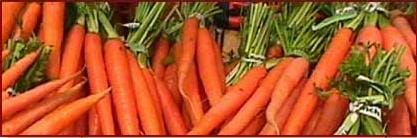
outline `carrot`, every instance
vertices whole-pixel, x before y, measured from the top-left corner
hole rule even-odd
[[[288,99],[284,102],[283,106],[279,110],[276,116],[275,115],[275,119],[279,128],[283,128],[292,110],[294,105],[298,98],[301,92],[301,91],[305,84],[307,80],[308,79],[304,78],[302,80],[293,91],[290,95]],[[259,135],[277,135],[277,134],[274,127],[272,125],[266,124],[265,125],[260,132]]]
[[[196,52],[196,56],[198,68],[199,76],[200,74],[201,78],[205,91],[209,101],[210,105],[213,106],[218,103],[221,98],[223,95],[222,86],[225,84],[221,82],[221,81],[218,68],[217,66],[216,57],[216,52],[213,47],[212,41],[210,38],[210,32],[206,29],[208,28],[199,28],[198,31],[198,35]]]
[[[224,71],[225,69],[223,62],[222,55],[222,51],[220,45],[219,47],[215,39],[211,35],[211,40],[215,55],[216,55],[216,66],[218,69],[218,73],[220,77],[220,83],[222,84],[221,87],[223,92],[225,92],[225,78],[226,76]]]
[[[366,25],[368,26],[365,26],[360,30],[356,39],[356,44],[369,45],[375,44],[373,45],[376,45],[369,48],[369,57],[372,59],[374,56],[376,52],[376,48],[375,46],[382,46],[383,41],[382,38],[381,32],[376,26],[370,25]]]
[[[59,77],[59,75],[61,63],[60,64],[61,58],[61,45],[64,33],[64,29],[65,7],[65,2],[44,2],[43,5],[42,10],[43,8],[42,17],[42,26],[44,44],[51,47],[51,53],[49,57],[49,60],[47,68],[47,76],[51,79],[55,79]]]
[[[85,34],[85,30],[84,26],[79,24],[75,24],[68,33],[63,53],[62,58],[59,77],[62,78],[66,77],[76,72],[80,63],[81,54],[84,41]],[[69,81],[60,88],[60,90],[68,89],[70,87],[74,84],[74,81]]]
[[[416,117],[416,66],[416,62],[414,61],[412,53],[410,49],[407,45],[406,41],[398,29],[390,25],[389,25],[382,27],[382,30],[381,30],[384,42],[383,46],[385,50],[389,50],[393,48],[395,47],[393,46],[406,46],[403,54],[400,60],[401,67],[410,71],[410,76],[405,81],[406,88],[404,93],[406,102],[413,117]]]
[[[161,100],[159,99],[157,90],[156,86],[155,81],[152,76],[153,76],[151,69],[143,68],[142,67],[142,71],[145,79],[147,83],[148,88],[150,92],[151,98],[152,98],[156,108],[157,113],[156,116],[159,120],[161,128],[162,135],[163,134],[167,133],[166,132],[164,125],[163,113],[161,104]]]
[[[3,120],[7,119],[19,111],[42,99],[43,98],[48,94],[59,88],[61,86],[67,82],[75,78],[81,74],[82,70],[71,76],[57,80],[50,81],[25,92],[15,97],[2,102],[2,116]]]
[[[219,125],[233,113],[237,111],[239,108],[251,95],[254,92],[260,81],[266,74],[266,70],[263,66],[259,66],[251,69],[247,73],[236,85],[232,91],[228,92],[224,96],[219,102],[219,103],[215,105],[211,108],[207,112],[197,125],[194,126],[190,132],[188,132],[188,135],[207,135],[215,128]]]
[[[158,94],[161,101],[162,111],[163,109],[164,118],[168,130],[171,135],[185,135],[188,131],[186,127],[185,123],[183,119],[178,105],[175,103],[171,94],[163,82],[158,77],[154,76],[154,78],[156,85]]]
[[[314,69],[310,78],[307,82],[301,93],[300,97],[297,101],[285,126],[282,133],[284,135],[294,135],[301,134],[302,130],[307,123],[313,113],[316,106],[318,102],[318,97],[316,93],[317,88],[325,90],[328,89],[330,81],[334,78],[339,66],[342,62],[348,52],[350,48],[350,39],[352,35],[352,30],[345,28],[340,28],[332,39],[329,46],[317,64],[315,69]]]
[[[408,45],[411,49],[412,52],[415,58],[417,56],[416,49],[416,36],[411,27],[409,23],[405,17],[401,16],[395,16],[392,21],[392,23],[400,32],[403,36],[406,41],[407,41]]]
[[[177,68],[176,64],[171,64],[166,67],[165,72],[163,78],[165,83],[167,87],[171,93],[173,97],[176,104],[178,105],[182,105],[182,101],[181,96],[178,90],[177,73],[176,75],[177,69]]]
[[[156,104],[152,96],[147,84],[148,83],[143,73],[138,64],[136,59],[132,53],[128,52],[127,57],[129,61],[130,73],[131,75],[134,88],[136,103],[136,107],[138,111],[140,118],[140,122],[144,132],[147,135],[163,135],[161,123],[159,118],[159,114],[157,110]]]
[[[346,115],[349,103],[349,100],[341,95],[341,94],[338,90],[334,89],[333,88],[330,92],[331,95],[324,101],[323,106],[320,117],[318,117],[317,123],[312,134],[315,135],[330,135],[334,133],[338,128],[344,120]]]
[[[1,18],[2,26],[1,31],[2,29],[2,36],[1,43],[2,49],[4,49],[4,45],[7,41],[10,35],[11,34],[16,23],[16,20],[18,16],[20,11],[25,4],[24,2],[2,2],[2,14]]]
[[[35,62],[40,52],[40,50],[37,50],[37,51],[30,53],[26,55],[21,59],[14,64],[2,74],[2,91],[3,91],[15,84],[16,81],[25,73],[27,69],[29,69],[31,65]]]
[[[268,103],[275,85],[274,85],[278,80],[281,76],[285,69],[291,62],[294,58],[285,58],[276,66],[271,70],[254,93],[249,99],[240,109],[233,118],[232,120],[231,120],[220,130],[219,135],[235,135],[242,131],[245,127],[249,127],[250,122],[257,114],[261,112],[261,110],[265,108]]]
[[[76,122],[74,126],[75,126],[75,135],[81,136],[85,136],[87,134],[88,128],[88,114],[84,113],[84,115],[82,115],[80,119]]]
[[[58,133],[64,128],[69,125],[73,123],[83,115],[96,103],[102,98],[106,95],[108,94],[111,89],[110,88],[104,91],[81,99],[73,102],[61,108],[54,111],[35,123],[20,134],[21,135],[53,135]]]
[[[319,105],[316,108],[312,116],[309,120],[307,124],[303,130],[302,134],[305,135],[312,135],[314,131],[314,130],[318,124],[319,123],[318,120],[322,113],[323,107],[323,102],[320,101]],[[320,127],[319,125],[318,127]]]
[[[104,49],[105,59],[105,63],[108,77],[110,84],[113,89],[112,95],[114,104],[116,108],[117,117],[118,121],[121,131],[122,135],[138,135],[140,131],[139,130],[139,122],[137,116],[137,111],[135,107],[134,93],[132,84],[132,80],[129,71],[129,64],[126,55],[126,50],[124,44],[118,39],[109,39],[105,44]]]
[[[390,135],[412,135],[411,124],[410,120],[410,116],[409,112],[407,108],[407,104],[403,96],[401,96],[397,98],[393,109],[392,109],[388,115],[388,117],[387,124],[388,122],[387,129],[387,134]]]
[[[308,69],[309,65],[309,63],[307,59],[300,57],[294,59],[283,72],[281,76],[276,83],[276,85],[272,93],[271,101],[270,102],[266,109],[266,114],[267,122],[271,124],[276,130],[276,131],[279,135],[280,132],[280,127],[279,129],[276,121],[275,123],[275,117],[277,113],[289,96],[290,94],[294,89],[306,73]]]
[[[254,118],[250,122],[250,123],[246,128],[241,131],[239,135],[256,135],[262,128],[265,125],[266,121],[265,115],[263,112],[261,113]]]
[[[161,78],[164,76],[165,70],[164,72],[165,68],[164,61],[167,56],[168,56],[169,50],[169,43],[167,39],[163,36],[162,35],[156,43],[155,46],[155,52],[152,58],[152,68],[155,73],[155,75]]]
[[[41,12],[41,6],[39,2],[31,2],[26,5],[26,8],[24,12],[21,17],[21,26],[19,26],[15,27],[13,39],[19,39],[27,40],[32,34],[38,23],[38,20],[40,16]]]
[[[64,92],[55,94],[52,96],[45,99],[40,102],[33,105],[29,108],[28,109],[18,113],[8,120],[2,123],[2,134],[5,135],[15,135],[19,133],[31,125],[31,124],[40,119],[46,114],[57,108],[58,106],[63,104],[79,95],[81,89],[86,82],[87,81],[84,81],[79,83],[73,87]]]
[[[6,91],[2,91],[2,101],[6,101],[5,100],[10,98],[10,96],[8,92]]]
[[[183,29],[181,39],[181,45],[182,43],[181,50],[181,55],[177,61],[178,69],[178,80],[179,90],[181,94],[186,100],[187,102],[190,96],[186,94],[184,87],[186,77],[190,71],[189,71],[194,60],[195,53],[196,49],[196,44],[198,31],[199,21],[197,18],[193,17],[185,20],[183,25]]]
[[[95,93],[105,90],[109,86],[108,82],[108,78],[106,74],[106,69],[103,55],[103,51],[101,39],[99,35],[95,33],[87,33],[85,37],[85,41],[84,58],[86,66],[89,83],[90,92],[94,94]],[[114,135],[115,131],[113,119],[113,115],[111,105],[111,95],[106,95],[103,99],[98,102],[95,108],[96,108],[100,121],[101,130],[103,135]]]
[[[102,135],[101,129],[100,120],[97,110],[97,104],[96,107],[91,108],[88,114],[88,135]]]

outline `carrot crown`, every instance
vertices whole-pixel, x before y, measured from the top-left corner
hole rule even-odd
[[[299,4],[288,3],[284,4],[282,8],[282,12],[278,14],[277,20],[274,21],[274,26],[275,30],[274,32],[277,37],[277,41],[282,45],[284,52],[286,56],[299,56],[308,59],[312,62],[317,61],[319,57],[322,53],[325,46],[328,44],[335,29],[335,27],[333,26],[328,27],[315,31],[311,29],[316,20],[316,16],[319,9],[318,5],[311,2],[307,3]]]
[[[48,47],[44,46],[40,40],[35,37],[31,37],[26,43],[22,40],[10,40],[7,45],[7,47],[11,53],[6,59],[3,64],[3,71],[8,69],[14,65],[18,61],[28,54],[34,52],[38,50],[41,52],[36,61],[32,65],[24,74],[15,84],[12,88],[8,90],[12,95],[16,95],[20,93],[30,89],[46,81],[47,80],[46,73],[46,68],[51,49]]]
[[[100,11],[104,13],[105,15],[109,16],[110,12],[110,6],[107,4],[109,3],[95,3],[91,4],[84,4],[80,6],[82,10],[84,10],[88,32],[95,33],[99,33],[100,29],[99,31],[100,26],[98,16],[100,15],[98,15]]]
[[[137,57],[142,68],[143,67],[149,67],[149,54],[148,50],[154,42],[157,37],[160,33],[162,29],[162,25],[166,23],[167,19],[161,22],[160,19],[167,8],[167,4],[164,2],[158,2],[154,3],[144,2],[146,3],[141,3],[137,6],[134,19],[132,23],[125,24],[125,26],[129,26],[131,29],[127,38],[127,42],[130,49]]]
[[[186,20],[188,18],[195,17],[199,19],[200,21],[200,27],[205,27],[206,23],[212,22],[212,18],[211,17],[218,13],[222,12],[216,5],[216,3],[212,2],[194,2],[190,3],[181,3],[181,5],[177,11],[179,18],[182,21]]]
[[[240,60],[241,60],[233,69],[227,76],[226,79],[227,85],[232,85],[239,81],[245,74],[249,70],[253,67],[264,63],[267,42],[270,40],[270,31],[271,33],[273,11],[268,5],[261,3],[257,3],[255,4],[251,4],[248,15],[245,19],[245,22],[243,26],[242,34],[241,34],[243,42],[239,48]]]
[[[342,65],[340,69],[341,75],[335,80],[335,86],[349,98],[351,102],[350,105],[350,112],[344,122],[336,133],[340,135],[347,134],[381,135],[383,135],[385,131],[383,125],[382,114],[383,116],[383,108],[392,109],[394,103],[395,97],[401,94],[405,87],[405,79],[409,76],[409,72],[400,68],[400,59],[405,47],[401,47],[399,48],[395,48],[387,52],[385,52],[378,47],[375,57],[367,65],[366,58],[367,53],[365,50],[353,49],[350,56]]]

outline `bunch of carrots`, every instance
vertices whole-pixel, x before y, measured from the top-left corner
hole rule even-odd
[[[265,3],[252,3],[244,9],[240,32],[241,43],[237,52],[239,56],[232,59],[232,63],[224,63],[222,45],[215,40],[213,18],[223,11],[216,2],[140,2],[134,4],[128,21],[120,23],[114,20],[117,15],[111,4],[104,2],[85,3],[81,2],[2,2],[2,135],[74,135],[78,136],[97,135],[375,135],[416,135],[416,39],[415,32],[402,9],[390,9],[387,3],[345,3],[341,2],[327,3],[304,2],[300,3],[283,2],[274,7]]]

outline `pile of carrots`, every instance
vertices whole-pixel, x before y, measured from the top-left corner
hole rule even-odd
[[[223,58],[222,44],[217,43],[214,34],[213,15],[223,12],[216,3],[204,2],[177,3],[171,2],[152,2],[131,4],[137,7],[132,22],[117,22],[111,18],[119,15],[112,15],[112,6],[106,3],[26,2],[2,2],[2,120],[2,135],[75,135],[79,136],[96,135],[305,135],[334,135],[342,125],[351,111],[350,106],[354,99],[333,84],[342,75],[341,70],[342,66],[352,54],[352,47],[359,45],[376,45],[387,51],[401,46],[405,47],[400,59],[400,67],[408,73],[400,93],[393,102],[393,107],[383,111],[384,135],[416,135],[416,41],[415,30],[404,13],[388,13],[389,19],[379,21],[379,26],[374,22],[366,20],[359,25],[355,23],[377,14],[360,13],[343,24],[334,25],[335,21],[315,30],[311,27],[323,20],[323,16],[330,16],[319,11],[321,5],[316,3],[280,4],[278,10],[263,3],[251,3],[244,13],[247,14],[241,28],[242,43],[239,49],[240,58],[226,63]],[[290,37],[277,36],[285,25],[312,30],[295,29],[295,34],[316,36],[323,32],[327,37],[312,37],[312,41],[291,38],[290,42],[282,40]],[[290,19],[277,20],[275,15],[291,7],[298,8]],[[375,47],[361,47],[369,51],[367,59],[370,63],[377,52]],[[303,52],[309,54],[309,50],[318,55],[293,54]],[[302,21],[303,15],[311,15],[304,18],[318,21]],[[18,44],[28,47],[25,51],[18,48]],[[318,33],[314,32],[327,27],[327,30]],[[331,7],[333,3],[321,3]],[[280,24],[277,22],[285,20],[289,22]]]

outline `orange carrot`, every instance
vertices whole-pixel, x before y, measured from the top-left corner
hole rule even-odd
[[[268,103],[275,85],[271,85],[276,83],[281,76],[285,69],[290,64],[293,59],[294,58],[285,58],[276,66],[270,71],[259,87],[249,99],[240,109],[233,118],[233,119],[228,122],[227,125],[224,126],[219,133],[219,135],[235,135],[240,133],[245,127],[249,127],[250,122],[261,110],[265,108]]]
[[[284,103],[282,107],[283,108],[280,108],[276,116],[275,115],[275,119],[279,128],[283,128],[292,110],[294,105],[298,98],[301,92],[301,91],[305,84],[307,80],[308,79],[304,78],[302,80],[293,91],[289,97]],[[272,125],[266,124],[265,125],[260,132],[259,135],[277,135],[277,134],[274,127]]]
[[[237,111],[242,104],[252,95],[261,79],[266,75],[266,70],[263,66],[259,66],[251,69],[247,73],[236,85],[232,91],[226,93],[219,103],[215,105],[211,108],[207,112],[197,125],[194,126],[190,132],[188,132],[188,135],[207,135],[215,128],[219,125],[233,113]]]
[[[336,132],[336,131],[343,121],[345,119],[349,103],[348,99],[347,99],[341,95],[341,94],[338,90],[334,89],[333,88],[330,92],[331,95],[324,101],[323,106],[320,117],[318,117],[317,123],[312,134],[315,135],[330,135]]]
[[[6,91],[2,91],[2,101],[6,101],[5,100],[10,98],[10,96],[8,92]]]
[[[178,105],[175,103],[171,94],[163,82],[158,77],[154,76],[158,94],[161,102],[162,109],[163,109],[164,118],[168,130],[171,135],[185,135],[188,131],[186,127],[185,123],[183,119]]]
[[[162,38],[161,36],[157,42],[156,41],[155,48],[155,52],[152,58],[152,68],[155,73],[155,75],[161,78],[164,76],[165,70],[164,72],[165,68],[164,61],[167,56],[168,56],[169,50],[169,43],[167,39],[163,35]]]
[[[61,45],[64,33],[64,29],[65,7],[65,2],[44,2],[42,7],[43,11],[42,16],[42,26],[44,44],[51,47],[51,53],[49,57],[49,60],[47,68],[47,76],[51,79],[55,79],[59,77],[59,75],[61,63],[60,64],[61,58]]]
[[[81,74],[82,70],[71,76],[57,80],[50,81],[44,84],[38,86],[19,95],[13,98],[11,98],[5,101],[2,101],[2,118],[3,120],[7,119],[19,111],[42,99],[43,98],[48,94],[52,92],[57,89],[64,84],[69,81],[72,80]]]
[[[153,99],[156,109],[157,113],[156,116],[159,120],[161,128],[162,135],[163,134],[167,133],[166,132],[164,125],[163,113],[160,99],[159,99],[157,90],[155,82],[152,76],[153,76],[151,69],[143,68],[142,67],[142,72],[147,83],[148,88],[152,99]]]
[[[126,50],[124,45],[122,41],[118,39],[109,39],[105,44],[104,48],[106,69],[109,81],[113,90],[112,95],[114,103],[118,121],[122,135],[138,135],[140,131],[139,125],[139,121],[137,117],[137,111],[135,103],[133,86],[132,85],[132,80],[129,71],[129,64],[126,55]]]
[[[40,16],[41,12],[41,6],[39,2],[31,2],[26,5],[26,8],[24,12],[21,17],[21,26],[19,26],[15,27],[14,34],[13,38],[17,39],[21,38],[19,39],[27,40],[32,34],[38,23],[38,20]]]
[[[308,69],[309,65],[309,63],[307,59],[300,57],[294,59],[283,72],[281,76],[276,83],[276,85],[272,94],[271,100],[269,104],[266,109],[266,114],[267,122],[271,124],[276,130],[277,133],[279,134],[281,128],[278,128],[277,122],[275,122],[275,117],[277,113],[289,96],[290,94],[294,89],[306,73]]]
[[[309,120],[307,124],[303,130],[303,135],[312,135],[316,126],[317,126],[319,122],[318,121],[319,118],[322,113],[323,108],[323,104],[321,103],[324,103],[320,101],[318,106],[316,108],[312,116]],[[320,127],[319,125],[318,127]]]
[[[186,94],[184,86],[186,84],[185,81],[186,77],[190,71],[189,71],[194,60],[195,53],[196,49],[196,44],[198,31],[199,21],[197,18],[193,17],[185,20],[183,25],[183,29],[181,39],[181,45],[182,43],[181,50],[181,55],[177,61],[178,71],[178,82],[179,88],[181,95],[185,98],[188,103],[189,101],[189,95]]]
[[[178,105],[182,105],[182,101],[181,96],[178,90],[177,73],[176,75],[177,69],[177,68],[176,64],[171,64],[166,67],[165,72],[163,78],[165,83],[167,87],[171,93],[173,97],[176,104]]]
[[[224,67],[225,69],[223,62],[222,55],[222,51],[220,46],[218,46],[218,45],[214,38],[212,36],[210,37],[212,41],[211,41],[214,51],[214,52],[216,56],[216,66],[217,66],[220,78],[220,82],[222,85],[221,84],[222,90],[224,93],[225,91],[225,78],[226,76],[224,70],[225,70]]]
[[[376,26],[370,25],[366,25],[368,26],[365,26],[360,30],[356,39],[356,44],[369,45],[375,44],[374,45],[374,46],[369,49],[369,57],[372,59],[374,56],[376,52],[376,48],[375,46],[377,46],[381,47],[383,42],[381,32]]]
[[[21,59],[14,64],[2,74],[2,91],[3,91],[15,84],[15,83],[25,72],[36,60],[40,52],[40,50],[37,50],[37,51],[30,53],[26,55]]]
[[[4,45],[7,41],[10,35],[11,34],[16,23],[16,21],[20,11],[24,5],[26,3],[22,2],[2,2],[2,14],[1,18],[2,26],[2,36],[1,43],[2,49],[4,49]]]
[[[209,101],[210,105],[213,106],[218,103],[221,98],[223,95],[222,86],[225,84],[221,82],[221,81],[217,65],[216,58],[215,50],[214,50],[212,42],[210,38],[210,32],[206,29],[208,28],[199,28],[198,31],[198,35],[196,52],[196,56],[199,73],[200,76],[207,96]]]
[[[100,120],[96,107],[92,107],[94,108],[91,108],[88,114],[88,135],[102,135],[101,129]]]
[[[95,33],[87,33],[85,37],[85,43],[84,56],[89,82],[90,92],[94,94],[95,93],[105,90],[109,86],[108,82],[108,78],[106,74],[106,69],[103,55],[103,51],[101,39],[99,35]],[[115,135],[115,130],[114,126],[112,109],[111,104],[111,95],[106,95],[103,99],[98,102],[95,108],[96,108],[100,121],[101,130],[103,135]]]
[[[61,64],[59,77],[62,78],[66,77],[76,72],[80,63],[81,54],[84,41],[85,33],[85,27],[79,24],[75,24],[68,33],[62,57],[62,64]],[[69,88],[70,86],[71,88],[74,83],[74,81],[69,81],[69,82],[63,85],[60,89],[60,90],[64,90]]]
[[[331,41],[329,46],[317,64],[315,69],[314,69],[310,78],[307,82],[304,88],[301,93],[300,97],[297,101],[285,126],[282,133],[284,135],[294,135],[301,134],[302,130],[312,115],[317,104],[319,99],[316,93],[316,89],[321,89],[326,90],[330,86],[330,82],[335,76],[339,66],[347,54],[350,48],[350,41],[352,34],[352,30],[345,28],[340,28],[337,32]]]
[[[407,42],[409,47],[410,47],[412,52],[415,57],[417,56],[416,49],[416,36],[411,27],[409,23],[405,17],[401,16],[395,16],[392,21],[392,24],[400,31],[404,38]]]
[[[396,46],[405,46],[405,50],[400,60],[401,67],[410,71],[410,76],[405,81],[406,88],[404,93],[406,102],[413,117],[416,117],[416,69],[416,62],[414,61],[412,53],[410,49],[407,45],[406,41],[398,29],[392,26],[388,25],[381,28],[383,29],[381,30],[384,42],[384,46],[383,46],[385,50],[389,50],[395,47]]]
[[[262,128],[265,124],[266,122],[266,118],[264,112],[263,112],[259,114],[254,118],[253,118],[249,125],[248,124],[246,128],[241,131],[239,135],[254,135],[258,134],[258,133]]]
[[[64,128],[69,125],[73,123],[78,119],[92,107],[96,103],[102,98],[106,95],[108,94],[111,89],[110,88],[106,90],[97,94],[91,95],[87,97],[73,102],[65,106],[54,111],[35,123],[20,134],[21,135],[53,135],[58,133]]]
[[[31,124],[40,119],[46,114],[54,110],[54,109],[79,95],[81,89],[86,82],[87,81],[83,81],[68,90],[64,92],[55,94],[52,96],[45,99],[38,103],[37,103],[26,110],[22,110],[24,111],[18,113],[8,120],[2,123],[2,134],[5,135],[15,135],[19,133],[31,125]]]
[[[84,113],[84,115],[82,115],[80,119],[77,121],[76,122],[74,126],[75,126],[75,135],[81,136],[85,136],[87,134],[88,128],[88,114]]]
[[[132,53],[128,52],[127,53],[127,57],[129,61],[130,73],[131,75],[134,88],[136,102],[136,106],[140,117],[140,122],[144,132],[147,135],[162,135],[163,133],[161,123],[159,118],[159,114],[153,98],[147,84],[148,83],[143,73],[138,64],[136,59]]]
[[[407,108],[407,104],[403,96],[401,96],[397,98],[393,109],[392,109],[388,115],[388,118],[387,123],[388,121],[387,130],[387,134],[390,135],[412,135],[412,132],[410,123],[410,116],[409,112]]]

